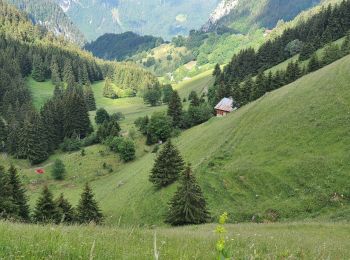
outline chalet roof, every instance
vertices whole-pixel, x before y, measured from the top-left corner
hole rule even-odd
[[[219,110],[228,112],[232,112],[233,110],[233,99],[231,98],[223,98],[215,107],[216,110]]]

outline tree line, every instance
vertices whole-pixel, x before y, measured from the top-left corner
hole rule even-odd
[[[71,224],[75,223],[86,224],[93,222],[98,224],[103,222],[103,215],[100,210],[97,202],[89,185],[87,183],[85,186],[78,204],[75,209],[61,193],[58,198],[54,199],[53,195],[47,186],[44,187],[32,213],[28,204],[28,199],[26,195],[26,191],[14,166],[12,166],[6,171],[4,167],[0,166],[0,219],[16,220],[17,221],[37,223],[52,223],[57,224],[62,223]]]
[[[257,51],[252,48],[248,48],[233,56],[231,61],[224,69],[221,73],[220,77],[216,83],[227,85],[240,83],[249,76],[256,75],[260,72],[268,69],[282,62],[296,54],[296,53],[290,50],[291,46],[297,39],[300,44],[300,48],[297,48],[297,53],[301,54],[302,59],[307,60],[318,49],[344,36],[350,28],[350,0],[345,0],[341,3],[335,6],[330,5],[326,8],[324,8],[318,13],[292,28],[287,29],[279,36],[272,40],[266,41]]]

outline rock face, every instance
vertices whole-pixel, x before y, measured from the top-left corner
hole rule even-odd
[[[219,20],[226,16],[230,14],[230,12],[236,8],[239,2],[239,0],[222,0],[217,7],[212,13],[210,16],[209,20],[207,22],[202,28],[203,31],[206,32],[210,31],[216,24]]]

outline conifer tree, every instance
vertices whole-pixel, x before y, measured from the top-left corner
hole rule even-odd
[[[51,171],[52,177],[56,180],[63,180],[65,175],[66,171],[64,163],[60,159],[56,159],[53,165],[52,172]]]
[[[61,86],[62,82],[62,81],[61,77],[58,63],[56,58],[53,58],[51,64],[50,68],[51,70],[51,77],[52,83],[56,86],[54,87]]]
[[[199,106],[200,104],[201,103],[196,91],[193,90],[189,95],[188,99],[190,102],[191,106]]]
[[[151,169],[151,174],[148,180],[153,183],[155,187],[160,188],[165,187],[171,184],[177,180],[180,174],[184,168],[184,162],[180,154],[180,153],[172,143],[170,139],[164,147],[156,159],[152,171]]]
[[[218,84],[221,78],[221,69],[219,64],[215,64],[217,65],[215,67],[212,75],[215,77],[215,83],[214,85]]]
[[[7,140],[8,132],[7,126],[6,126],[4,121],[1,117],[0,115],[0,152],[4,151],[5,149],[5,145]]]
[[[70,60],[68,59],[66,59],[64,63],[63,76],[63,78],[68,87],[70,87],[74,86],[76,81],[75,78],[72,65]]]
[[[182,175],[180,180],[180,184],[174,196],[171,200],[169,204],[170,207],[168,213],[166,220],[166,223],[176,226],[182,225],[199,224],[207,223],[210,218],[210,216],[203,193],[195,177],[192,173],[190,164],[188,165]]]
[[[60,195],[55,201],[56,206],[57,210],[58,217],[57,218],[60,223],[73,223],[75,220],[75,213],[74,209],[67,199],[64,198],[63,193],[60,194]]]
[[[58,218],[59,216],[58,211],[55,203],[53,200],[53,196],[47,186],[45,186],[42,191],[41,195],[37,201],[34,211],[33,220],[38,223],[56,223],[60,220]]]
[[[42,82],[45,81],[45,72],[44,65],[42,59],[39,55],[35,55],[33,61],[33,67],[32,76],[34,80],[38,82]]]
[[[86,224],[92,222],[98,224],[102,223],[103,219],[103,216],[94,197],[94,195],[89,185],[87,184],[86,184],[77,208],[77,221],[82,224]]]
[[[116,99],[117,97],[117,96],[113,88],[111,79],[110,78],[106,78],[105,84],[103,90],[103,96],[107,98]]]
[[[182,112],[182,104],[181,100],[177,91],[173,91],[173,92],[168,104],[168,110],[167,114],[172,118],[173,124],[175,127],[179,127],[181,123]]]
[[[16,205],[12,195],[13,195],[13,188],[11,184],[10,183],[10,179],[8,174],[2,166],[0,166],[0,219],[2,218],[6,219],[7,218],[16,218],[18,217],[19,209],[17,205]]]
[[[99,108],[96,113],[95,120],[96,124],[100,124],[99,125],[105,122],[105,121],[109,121],[110,120],[110,116],[107,111],[103,108]]]
[[[75,137],[84,138],[92,131],[87,107],[86,106],[83,94],[83,92],[80,87],[74,87],[66,91],[64,99],[64,108],[63,119],[64,133],[65,137]]]
[[[24,154],[29,160],[32,164],[38,164],[44,161],[48,158],[48,145],[47,134],[40,116],[39,114],[33,111],[29,113],[29,115],[24,123],[22,134],[22,144],[24,149],[25,147]]]
[[[84,97],[86,105],[89,111],[95,111],[96,109],[96,104],[94,94],[92,88],[90,84],[84,86]]]
[[[12,196],[14,204],[18,207],[18,216],[21,220],[28,221],[30,220],[29,212],[29,208],[27,198],[25,194],[26,191],[21,182],[18,175],[17,170],[13,165],[11,165],[8,171],[9,177],[9,183],[12,187]]]
[[[309,42],[305,44],[304,44],[302,49],[300,53],[299,59],[300,61],[304,61],[310,58],[311,56],[315,51],[315,49],[313,45],[311,45],[313,44]]]
[[[314,54],[310,59],[308,66],[308,72],[312,72],[318,70],[320,68],[320,64],[317,54]]]

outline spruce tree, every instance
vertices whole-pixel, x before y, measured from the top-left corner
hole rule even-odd
[[[317,54],[313,54],[311,58],[310,59],[307,70],[309,71],[307,72],[312,72],[318,70],[320,68],[320,64]]]
[[[3,219],[12,218],[17,218],[19,214],[19,208],[16,204],[13,198],[13,188],[10,182],[10,179],[8,174],[2,166],[0,166],[0,219],[3,218]]]
[[[66,91],[64,99],[64,110],[63,117],[64,135],[69,138],[74,137],[85,138],[92,130],[89,117],[88,110],[86,106],[84,98],[82,89],[79,87],[74,87]]]
[[[107,111],[103,108],[99,108],[96,113],[95,120],[96,124],[100,125],[101,124],[105,122],[105,121],[109,121],[110,120],[110,116]]]
[[[35,55],[33,61],[33,65],[32,76],[34,80],[38,82],[42,82],[45,81],[45,72],[44,65],[42,59],[39,55]]]
[[[191,91],[191,93],[189,95],[188,99],[190,102],[191,106],[199,106],[200,104],[201,103],[196,91]]]
[[[167,114],[172,118],[173,124],[175,127],[179,127],[181,123],[182,113],[182,104],[181,100],[177,91],[173,91],[173,92],[168,104],[168,110]]]
[[[103,90],[103,96],[107,98],[115,99],[117,98],[117,94],[115,92],[113,88],[111,79],[110,78],[106,78],[105,84]]]
[[[7,127],[4,121],[0,115],[0,152],[3,152],[5,149],[5,145],[7,141],[8,131]]]
[[[169,204],[170,207],[166,219],[166,223],[176,226],[182,225],[199,224],[207,223],[210,218],[210,214],[207,208],[206,202],[204,196],[200,187],[197,182],[195,177],[192,173],[190,164],[188,165],[182,175],[180,180],[180,184],[174,196],[171,200]]]
[[[8,171],[9,177],[9,183],[12,187],[12,196],[14,204],[18,207],[18,216],[21,220],[28,221],[30,220],[29,212],[29,208],[27,198],[25,194],[26,191],[21,182],[18,175],[17,170],[13,165],[11,165]]]
[[[72,65],[70,60],[68,59],[66,59],[64,63],[63,76],[63,78],[68,87],[70,87],[74,86],[76,81],[75,78]]]
[[[44,161],[48,158],[48,145],[47,134],[40,116],[39,114],[33,111],[29,113],[29,115],[25,121],[22,134],[23,139],[23,143],[25,150],[24,152],[29,161],[33,164],[38,164]]]
[[[59,216],[58,211],[55,203],[53,200],[53,195],[50,191],[46,185],[42,190],[41,195],[37,201],[34,211],[33,220],[37,223],[56,223],[60,220],[58,218]]]
[[[51,67],[50,65],[51,73],[51,77],[52,83],[56,86],[61,86],[62,82],[59,69],[59,66],[56,58],[52,58]]]
[[[180,154],[180,153],[172,143],[170,139],[165,145],[156,160],[150,175],[149,180],[151,182],[158,188],[166,187],[174,182],[178,179],[180,174],[184,168],[184,162]]]
[[[88,184],[86,184],[77,208],[77,221],[82,224],[86,224],[92,222],[98,224],[102,223],[103,219],[103,216],[94,197],[94,195],[91,189]]]
[[[315,52],[315,48],[314,47],[311,43],[307,42],[309,43],[304,44],[302,49],[300,53],[299,59],[300,61],[304,61],[310,58],[313,53]]]
[[[73,223],[75,220],[75,213],[74,209],[67,199],[64,198],[63,193],[60,194],[60,195],[55,201],[56,206],[57,210],[58,217],[57,218],[60,223]]]
[[[95,111],[96,109],[96,104],[94,94],[92,88],[90,84],[84,86],[84,97],[86,105],[89,111]]]
[[[52,177],[56,180],[63,180],[65,176],[66,172],[65,166],[61,159],[56,159],[53,165],[51,175],[52,173]]]

